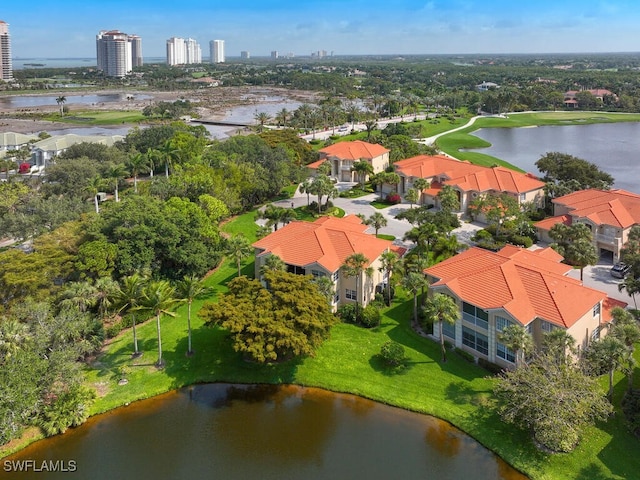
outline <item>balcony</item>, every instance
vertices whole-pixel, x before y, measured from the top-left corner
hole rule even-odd
[[[596,241],[605,244],[612,245],[618,247],[621,241],[622,240],[618,237],[610,235],[602,234],[598,233],[597,235],[596,233]]]

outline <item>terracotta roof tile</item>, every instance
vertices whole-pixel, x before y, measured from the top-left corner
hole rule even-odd
[[[608,190],[588,189],[579,191],[554,199],[553,203],[565,206],[572,217],[587,218],[598,225],[608,225],[623,228],[627,228],[640,223],[640,195],[620,189]]]
[[[544,183],[529,174],[525,174],[502,167],[485,167],[471,164],[465,161],[460,161],[441,155],[421,155],[393,163],[397,172],[407,177],[421,178],[446,177],[444,184],[454,186],[463,191],[476,191],[481,192],[492,191],[516,193],[523,193],[540,189],[544,187]]]
[[[437,279],[433,286],[445,285],[462,299],[484,309],[503,308],[525,326],[537,317],[567,329],[593,308],[596,303],[606,299],[606,294],[597,290],[585,287],[577,280],[564,275],[572,268],[558,262],[563,258],[545,249],[530,251],[516,247],[508,246],[498,252],[493,252],[474,247],[425,270],[427,274]]]
[[[386,250],[392,246],[392,242],[364,233],[368,227],[362,224],[360,219],[354,215],[349,215],[343,218],[323,217],[313,222],[306,222],[298,221],[290,223],[253,244],[254,248],[261,250],[260,254],[269,253],[275,254],[288,264],[303,267],[316,263],[320,265],[330,272],[338,270],[348,256],[357,253],[363,253],[369,260],[371,264]]]
[[[341,159],[348,160],[372,159],[374,158],[390,152],[390,150],[378,144],[373,144],[358,140],[356,141],[339,142],[319,150],[320,153],[328,156],[337,157]]]

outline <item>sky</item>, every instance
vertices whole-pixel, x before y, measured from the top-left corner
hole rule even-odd
[[[95,57],[95,36],[101,30],[116,30],[142,36],[143,57],[166,57],[166,39],[173,37],[193,38],[201,44],[204,59],[209,57],[209,40],[224,39],[227,57],[239,56],[241,51],[249,51],[252,56],[266,56],[275,49],[282,55],[291,52],[300,57],[323,49],[336,55],[364,54],[445,54],[631,52],[640,51],[640,0],[439,0],[425,1],[403,0],[227,0],[223,2],[216,0],[104,0],[97,2],[82,0],[33,0],[21,2],[4,0],[0,8],[0,19],[9,23],[13,58],[62,58]]]

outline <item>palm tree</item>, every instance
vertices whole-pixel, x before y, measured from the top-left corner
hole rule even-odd
[[[393,273],[399,262],[399,258],[397,254],[391,250],[387,250],[381,254],[380,259],[381,264],[380,269],[381,271],[385,272],[387,293],[387,305],[391,305],[391,280]]]
[[[618,285],[618,289],[621,293],[624,289],[628,295],[632,297],[634,304],[634,308],[637,309],[636,294],[640,293],[640,279],[635,278],[633,274],[631,275],[627,275]]]
[[[367,134],[367,141],[370,140],[373,130],[377,128],[377,122],[374,120],[366,120],[364,124]]]
[[[503,331],[498,334],[498,340],[515,353],[515,361],[516,368],[525,364],[525,355],[533,350],[533,342],[531,336],[523,326],[513,324],[515,325],[510,325],[503,329]]]
[[[162,315],[168,315],[172,317],[177,315],[169,310],[179,302],[175,297],[175,290],[167,280],[159,280],[150,282],[145,286],[141,303],[137,309],[148,312],[156,316],[156,322],[158,342],[158,359],[155,365],[159,368],[164,368],[164,363],[162,353],[161,320]]]
[[[98,308],[98,312],[101,318],[106,318],[112,306],[113,306],[115,297],[119,286],[116,281],[109,277],[99,277],[94,283],[94,289],[95,303]]]
[[[271,254],[264,259],[264,263],[260,268],[260,274],[263,275],[267,272],[272,271],[286,271],[286,265],[284,261],[277,255]]]
[[[170,140],[167,140],[158,150],[162,156],[164,162],[165,168],[165,175],[167,179],[169,175],[169,170],[176,157],[178,153],[178,149],[174,148]]]
[[[205,285],[204,281],[193,275],[189,276],[185,276],[183,280],[178,283],[177,288],[177,294],[180,300],[187,303],[188,309],[188,314],[187,318],[188,326],[188,345],[187,356],[192,356],[194,352],[192,349],[191,314],[191,308],[194,300],[203,298],[213,293],[213,289]]]
[[[62,290],[60,305],[63,306],[70,306],[76,308],[83,314],[96,305],[95,287],[90,282],[86,281],[69,283],[63,291]]]
[[[413,204],[417,203],[420,197],[420,194],[417,189],[413,188],[409,188],[405,194],[405,200],[409,202],[411,210],[413,208]]]
[[[104,179],[100,176],[96,174],[89,182],[84,189],[93,197],[95,208],[96,213],[99,213],[99,198],[98,194],[102,189],[104,185]]]
[[[375,230],[375,234],[377,238],[379,230],[384,227],[387,226],[388,222],[386,218],[382,213],[378,212],[374,212],[369,218],[365,220],[365,224],[372,226]]]
[[[60,116],[63,116],[64,114],[64,108],[63,106],[66,101],[66,97],[63,95],[62,95],[58,97],[57,96],[56,101],[59,106],[60,110]]]
[[[446,350],[444,342],[444,324],[455,325],[460,318],[460,311],[454,299],[448,295],[437,293],[427,300],[424,309],[426,317],[431,319],[435,322],[439,322],[439,333],[443,363],[447,362],[446,354]]]
[[[413,321],[414,325],[417,325],[418,319],[418,294],[422,288],[426,287],[428,284],[424,274],[420,272],[410,272],[402,278],[402,287],[413,295]]]
[[[134,349],[133,357],[139,357],[142,353],[138,348],[137,334],[136,329],[136,319],[135,317],[136,309],[140,304],[143,294],[144,287],[148,279],[136,273],[132,275],[122,278],[119,286],[115,293],[115,301],[120,313],[131,313],[132,317],[132,326]]]
[[[314,278],[313,283],[315,283],[319,291],[327,300],[330,305],[333,303],[333,299],[335,295],[335,285],[331,278],[326,276],[321,276]]]
[[[123,164],[117,163],[119,164],[113,164],[108,167],[107,174],[108,177],[114,180],[115,194],[115,201],[119,203],[119,181],[127,175],[127,172]]]
[[[371,261],[362,253],[354,253],[346,258],[343,264],[340,268],[343,273],[346,277],[355,277],[355,295],[356,309],[355,313],[356,320],[359,320],[359,299],[361,294],[359,289],[360,283],[364,284],[361,280],[363,273],[370,277],[373,272],[372,267],[367,267]]]
[[[365,160],[359,160],[361,161],[354,162],[351,168],[351,171],[356,173],[360,181],[361,189],[364,190],[365,186],[366,176],[373,174],[373,166]]]
[[[300,184],[299,189],[302,194],[306,194],[308,199],[307,207],[308,206],[310,205],[310,194],[313,193],[310,189],[312,183],[310,179],[306,179],[305,181]]]
[[[276,113],[275,120],[278,124],[279,125],[285,127],[287,126],[287,121],[289,117],[290,112],[285,108],[282,109]]]
[[[424,203],[424,195],[422,194],[423,190],[424,190],[430,187],[430,182],[427,180],[423,178],[416,178],[413,182],[413,188],[415,188],[418,192],[419,196],[418,197],[421,205],[425,204]]]
[[[258,128],[258,132],[262,132],[264,128],[264,125],[269,122],[271,118],[269,114],[265,112],[259,112],[254,115],[254,119],[255,119],[259,126]]]
[[[145,172],[149,170],[149,158],[145,155],[141,153],[137,153],[130,155],[127,161],[127,166],[129,170],[133,176],[134,180],[134,191],[137,195],[138,191],[137,185],[138,183],[138,175]]]
[[[567,364],[571,354],[574,355],[577,353],[575,345],[576,342],[574,337],[567,332],[566,330],[557,328],[545,334],[542,343],[544,351],[554,359],[558,365],[562,365]]]
[[[237,265],[238,272],[238,276],[241,276],[241,264],[242,260],[248,257],[253,253],[253,249],[248,239],[241,234],[237,234],[227,239],[226,244],[225,253],[233,259]]]
[[[29,327],[27,324],[14,319],[11,319],[0,322],[0,364],[11,356],[16,354],[26,345],[30,342],[32,338]]]

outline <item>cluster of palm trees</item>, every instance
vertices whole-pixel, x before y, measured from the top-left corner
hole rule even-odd
[[[212,289],[205,285],[204,281],[195,276],[187,276],[173,284],[166,280],[152,279],[145,275],[135,273],[122,279],[118,282],[108,277],[99,278],[93,282],[87,281],[70,283],[62,293],[61,305],[74,306],[82,312],[93,312],[104,320],[115,315],[130,315],[132,324],[133,344],[133,357],[139,357],[143,352],[139,349],[136,318],[154,316],[156,320],[158,350],[157,367],[164,367],[162,347],[161,320],[163,316],[176,317],[174,309],[181,304],[187,304],[188,349],[185,355],[193,355],[191,323],[191,309],[193,301],[207,296],[213,293]]]

